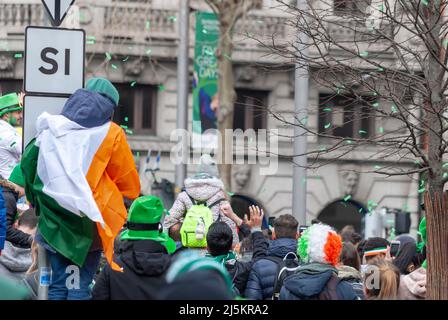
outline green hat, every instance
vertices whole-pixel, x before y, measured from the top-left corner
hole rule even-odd
[[[222,263],[218,262],[211,258],[205,257],[200,256],[196,251],[192,250],[186,250],[188,251],[181,252],[176,259],[169,269],[166,275],[166,279],[168,283],[171,283],[180,276],[186,273],[198,270],[215,270],[222,276],[224,280],[227,285],[227,289],[231,292],[233,287],[232,281],[230,277],[228,272]]]
[[[17,283],[5,277],[3,278],[0,277],[0,300],[24,300],[28,298],[29,296],[27,288],[23,285],[19,283]]]
[[[19,98],[17,94],[18,93],[11,93],[0,97],[0,117],[9,112],[18,111],[23,109],[23,108],[20,104]]]
[[[119,93],[118,91],[112,83],[108,80],[103,78],[100,78],[96,77],[98,78],[93,78],[89,79],[86,85],[86,89],[90,91],[101,93],[106,95],[111,99],[113,100],[116,106],[118,105],[119,101]]]
[[[10,175],[10,176],[8,180],[13,183],[19,186],[24,187],[25,185],[25,183],[23,175],[21,168],[20,163],[16,165]]]
[[[143,196],[136,199],[131,206],[128,215],[128,221],[126,225],[127,229],[121,235],[120,240],[151,240],[156,241],[166,247],[168,253],[173,253],[176,249],[175,241],[166,234],[161,231],[161,226],[160,221],[164,212],[164,208],[161,199],[155,196],[150,195],[148,196]]]

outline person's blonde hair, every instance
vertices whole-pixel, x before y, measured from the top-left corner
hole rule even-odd
[[[32,262],[29,268],[26,272],[26,274],[30,274],[33,273],[38,270],[38,246],[37,242],[33,240],[31,247],[32,261]]]
[[[397,299],[400,281],[400,273],[398,269],[391,263],[384,260],[377,259],[377,260],[370,264],[372,267],[371,271],[367,273],[364,281],[368,280],[368,276],[375,272],[379,272],[379,288],[368,289],[365,282],[364,285],[366,293],[366,298],[369,300],[393,300]]]

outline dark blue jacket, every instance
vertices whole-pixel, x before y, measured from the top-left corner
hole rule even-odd
[[[251,272],[250,272],[245,292],[245,297],[249,299],[259,300],[270,299],[273,294],[275,279],[277,275],[277,264],[273,261],[262,258],[253,264]],[[297,249],[297,240],[293,239],[281,238],[282,239],[275,240],[271,242],[267,255],[276,257],[283,258],[290,252],[296,253]]]
[[[318,264],[313,264],[318,267],[313,269],[313,265],[305,265],[300,268],[297,273],[285,279],[283,287],[280,292],[280,300],[301,300],[316,299],[319,294],[324,290],[328,282],[334,273],[338,274],[336,269],[328,265]],[[346,281],[339,281],[336,287],[336,289],[338,300],[354,300],[358,299],[351,285]]]
[[[3,197],[2,187],[0,187],[0,251],[3,250],[6,237],[6,210]]]

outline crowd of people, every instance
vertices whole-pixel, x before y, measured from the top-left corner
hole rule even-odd
[[[200,300],[207,299],[230,300],[237,299],[260,300],[367,300],[424,299],[426,291],[426,220],[420,222],[421,243],[406,235],[399,236],[400,246],[397,254],[391,254],[391,242],[379,237],[364,239],[350,225],[339,231],[315,219],[309,227],[301,228],[292,213],[278,216],[268,228],[263,228],[265,214],[262,208],[250,205],[245,212],[234,213],[215,161],[208,155],[203,155],[196,174],[186,180],[172,207],[166,209],[161,199],[152,195],[141,195],[139,179],[132,154],[123,131],[113,120],[114,109],[119,105],[119,92],[107,79],[94,78],[70,97],[59,115],[42,114],[36,121],[37,135],[26,147],[22,155],[22,142],[14,127],[21,119],[22,106],[17,93],[0,97],[0,172],[1,176],[0,213],[0,299],[37,299],[39,286],[38,247],[43,248],[50,262],[51,272],[48,294],[49,300],[116,300],[153,299]],[[20,206],[25,198],[28,207]]]

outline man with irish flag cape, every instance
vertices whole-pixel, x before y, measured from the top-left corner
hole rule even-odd
[[[113,112],[119,101],[118,91],[107,79],[93,78],[87,82],[86,89],[78,89],[67,101],[60,115],[52,115],[45,113],[38,117],[36,124],[37,132],[36,138],[29,143],[23,155],[21,166],[25,179],[26,198],[33,204],[39,216],[38,234],[35,239],[47,249],[52,269],[52,279],[49,289],[49,299],[87,299],[91,298],[89,286],[97,269],[102,249],[109,263],[114,270],[121,270],[119,266],[112,261],[114,239],[119,233],[127,218],[123,197],[134,199],[140,194],[140,184],[133,157],[123,130],[112,121]],[[67,288],[67,279],[73,271],[73,264],[79,268],[79,285],[74,281],[73,286]]]

